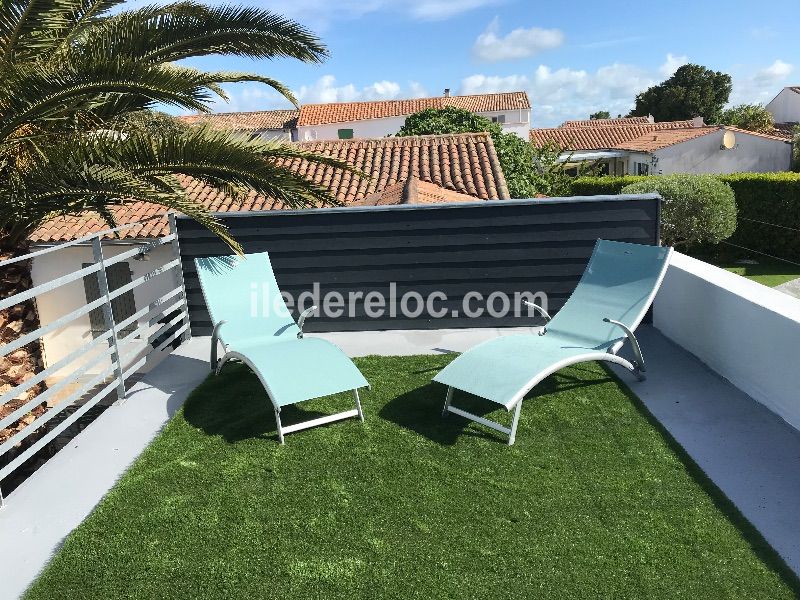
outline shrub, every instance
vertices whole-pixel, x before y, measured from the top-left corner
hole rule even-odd
[[[736,218],[737,212],[734,192],[730,186],[711,175],[669,175],[649,177],[624,187],[620,192],[630,194],[657,192],[663,197],[661,230],[663,243],[673,246],[695,244],[704,242],[717,243],[730,237],[736,229]]]
[[[577,196],[612,195],[620,194],[622,189],[626,186],[647,179],[643,176],[607,176],[595,177],[588,176],[584,177],[577,177],[572,181],[571,190],[571,194]]]
[[[728,241],[741,247],[796,262],[800,262],[800,215],[800,173],[739,173],[714,176],[733,187],[738,213],[738,221],[735,233]],[[573,180],[571,194],[576,195],[617,195],[624,187],[648,178],[635,176],[617,177],[584,177]],[[705,250],[713,251],[713,247]]]
[[[800,262],[800,184],[800,173],[739,173],[719,176],[720,180],[729,184],[734,190],[739,215],[737,230],[729,241],[738,246],[796,262]]]
[[[774,120],[772,115],[762,104],[741,104],[722,111],[719,120],[720,123],[752,131],[768,133],[774,128]]]

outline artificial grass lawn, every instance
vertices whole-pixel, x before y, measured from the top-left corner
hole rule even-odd
[[[360,358],[357,363],[374,388],[362,396],[367,423],[351,420],[287,436],[285,447],[274,440],[274,419],[257,379],[240,365],[229,365],[221,376],[208,378],[95,511],[72,535],[25,597],[33,599],[261,598],[426,598],[793,598],[797,582],[759,537],[644,413],[637,400],[604,369],[594,363],[564,370],[540,385],[523,407],[516,445],[508,448],[499,436],[456,416],[440,417],[444,390],[429,380],[451,357]],[[284,409],[287,424],[302,413],[350,409],[351,396],[343,395]],[[455,404],[484,414],[489,406],[456,393]],[[503,410],[489,416],[509,419]]]
[[[761,263],[754,265],[745,265],[733,263],[724,263],[719,265],[725,269],[748,278],[769,287],[774,287],[795,279],[800,278],[800,267],[787,263]]]

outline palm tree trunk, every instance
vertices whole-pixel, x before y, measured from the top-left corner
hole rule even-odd
[[[37,340],[7,355],[0,356],[0,395],[4,394],[42,370],[44,366],[41,342]],[[0,311],[0,347],[40,327],[35,301],[32,299]],[[0,270],[0,299],[4,299],[32,288],[31,261],[22,261],[5,267]],[[24,428],[37,417],[46,411],[46,405],[43,403],[14,423],[0,430],[0,443]],[[44,384],[38,384],[0,407],[0,418],[12,412],[45,390]],[[0,250],[0,262],[28,252],[27,244],[12,250]]]

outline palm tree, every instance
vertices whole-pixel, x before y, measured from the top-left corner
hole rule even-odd
[[[313,63],[322,61],[328,53],[318,38],[296,22],[257,8],[228,6],[212,7],[189,0],[125,11],[120,0],[0,0],[0,259],[26,252],[28,236],[43,222],[55,216],[93,211],[114,226],[112,206],[129,201],[147,201],[180,211],[207,226],[237,251],[238,245],[202,205],[191,201],[174,176],[181,174],[197,178],[236,198],[252,190],[295,207],[333,202],[326,191],[284,167],[298,157],[343,167],[341,163],[279,143],[258,141],[203,127],[140,127],[152,108],[165,105],[193,111],[208,111],[215,97],[225,96],[220,84],[235,82],[258,82],[271,87],[297,105],[290,91],[275,79],[247,73],[202,71],[180,63],[184,59],[208,55],[229,55],[260,59],[292,58]],[[35,307],[31,302],[0,312],[0,346],[6,333],[19,335],[36,328]],[[0,273],[0,299],[32,285],[27,263],[17,263]],[[25,361],[29,370],[37,371],[41,363],[38,345],[30,345]],[[0,390],[10,383],[0,379]]]
[[[207,128],[172,128],[158,133],[131,126],[131,116],[161,104],[197,111],[208,111],[215,97],[224,95],[221,83],[256,81],[271,87],[296,104],[291,92],[276,80],[250,73],[201,71],[178,63],[183,59],[213,54],[261,58],[291,57],[306,62],[320,62],[328,54],[318,38],[295,22],[260,9],[227,6],[209,7],[190,0],[111,13],[120,0],[2,0],[0,7],[0,228],[4,248],[19,249],[36,226],[54,216],[93,210],[113,225],[112,205],[140,199],[183,212],[201,222],[237,249],[236,244],[202,206],[192,202],[175,179],[176,174],[190,175],[236,197],[252,190],[297,207],[332,202],[327,192],[284,167],[290,158],[303,158],[342,165],[280,143],[259,141]]]

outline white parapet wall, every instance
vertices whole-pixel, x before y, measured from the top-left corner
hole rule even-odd
[[[676,252],[654,304],[654,325],[666,336],[693,354],[713,370],[800,430],[800,300],[725,270]]]

